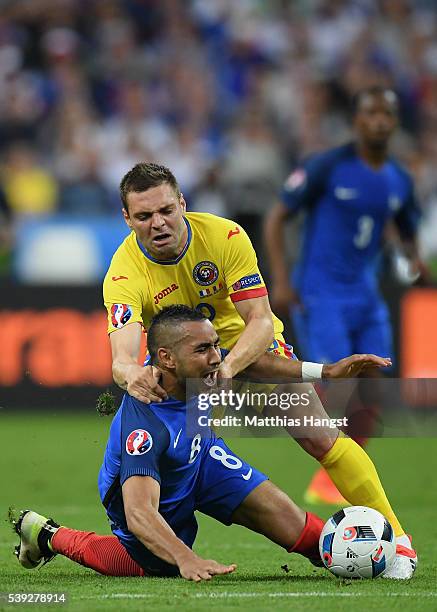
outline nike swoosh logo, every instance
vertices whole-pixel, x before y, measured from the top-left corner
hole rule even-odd
[[[173,444],[174,448],[175,449],[178,443],[180,435],[182,431],[182,428],[181,428],[178,433],[175,439]]]
[[[343,187],[336,187],[334,192],[336,197],[339,199],[343,200],[347,200],[354,199],[358,197],[358,192],[356,189]]]
[[[246,474],[242,474],[243,479],[247,481],[248,480],[251,478],[252,472],[253,471],[251,467],[248,472]]]
[[[125,275],[122,275],[118,276],[112,276],[112,280],[115,281],[121,280],[124,279],[128,280],[128,277],[124,276]]]

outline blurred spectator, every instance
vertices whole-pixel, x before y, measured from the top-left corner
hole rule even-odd
[[[247,109],[242,119],[234,128],[230,135],[229,143],[224,157],[222,171],[222,187],[231,217],[245,228],[253,242],[259,256],[261,269],[264,261],[262,254],[262,221],[265,211],[274,198],[285,171],[280,153],[275,143],[274,135],[259,110]]]
[[[16,143],[7,151],[3,170],[3,184],[7,201],[13,213],[17,215],[37,215],[53,213],[56,209],[58,190],[57,182],[53,177],[39,162],[36,151],[25,143]]]
[[[158,157],[162,162],[173,170],[178,179],[182,190],[189,200],[191,195],[200,185],[207,174],[214,160],[212,154],[211,150],[206,140],[199,135],[195,127],[187,124],[182,124],[174,135],[174,139],[165,147],[161,151]]]
[[[107,189],[112,193],[114,197],[118,196],[118,188],[121,177],[138,161],[160,159],[163,147],[171,142],[172,135],[165,123],[160,117],[152,113],[148,101],[144,85],[138,81],[121,81],[118,87],[118,113],[99,123],[95,136],[100,162],[100,176]]]
[[[220,184],[220,171],[218,166],[213,166],[199,185],[193,198],[189,200],[187,205],[190,212],[204,212],[224,217],[230,217],[231,215]]]
[[[12,239],[13,237],[11,224],[12,218],[12,214],[3,191],[0,187],[0,277],[7,273],[9,266],[9,261],[12,248]]]
[[[257,243],[259,221],[286,169],[307,152],[330,147],[347,138],[348,122],[345,101],[358,89],[371,84],[383,84],[396,89],[400,96],[402,129],[394,151],[412,164],[425,213],[437,198],[437,40],[437,4],[429,0],[297,0],[293,2],[267,2],[263,0],[86,0],[25,0],[3,3],[0,18],[0,150],[6,152],[16,140],[31,142],[34,153],[32,181],[38,186],[36,199],[29,204],[28,184],[17,187],[24,172],[13,166],[24,162],[9,160],[14,178],[12,213],[21,207],[50,212],[60,211],[77,215],[85,209],[104,216],[119,208],[118,181],[128,168],[141,159],[160,161],[173,168],[193,206],[210,206],[240,220]],[[437,252],[437,230],[430,214],[432,227],[430,252]],[[48,172],[36,160],[43,159]],[[45,188],[48,201],[41,202]]]
[[[111,214],[118,212],[111,204],[115,199],[111,198],[108,192],[99,177],[99,161],[95,152],[91,150],[82,156],[82,161],[87,163],[81,169],[80,173],[74,180],[69,182],[65,181],[61,188],[59,210],[63,213],[76,216],[97,216]]]

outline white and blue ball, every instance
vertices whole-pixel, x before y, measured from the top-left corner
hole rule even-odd
[[[320,554],[326,568],[336,576],[344,578],[376,578],[383,575],[394,563],[396,555],[396,542],[392,526],[384,516],[376,510],[363,506],[351,506],[343,509],[334,514],[326,523],[322,531],[319,542]]]

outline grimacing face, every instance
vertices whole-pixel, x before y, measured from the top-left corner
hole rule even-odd
[[[184,386],[187,378],[203,379],[210,386],[215,384],[221,360],[218,335],[210,321],[206,319],[202,321],[192,321],[181,323],[177,335],[170,348],[158,349],[158,360],[168,367],[174,368],[178,383]]]
[[[395,94],[389,90],[380,94],[372,94],[364,95],[360,101],[355,117],[355,127],[362,142],[368,146],[378,148],[386,147],[389,139],[396,127],[398,122],[397,109],[397,103]]]
[[[164,261],[176,258],[182,250],[187,240],[187,229],[183,215],[186,209],[186,205],[182,193],[179,198],[169,183],[165,183],[142,192],[128,192],[127,199],[128,212],[123,207],[123,213],[126,223],[135,233],[139,241],[151,256],[158,260]]]

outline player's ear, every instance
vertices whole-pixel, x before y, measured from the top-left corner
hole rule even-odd
[[[180,204],[184,213],[186,212],[186,202],[182,193],[180,195]]]
[[[176,365],[174,357],[171,349],[164,347],[160,347],[157,352],[158,361],[158,365],[162,366],[170,370],[175,369]]]
[[[123,205],[122,212],[123,216],[126,223],[130,229],[132,229],[132,225],[129,214],[125,207]]]

